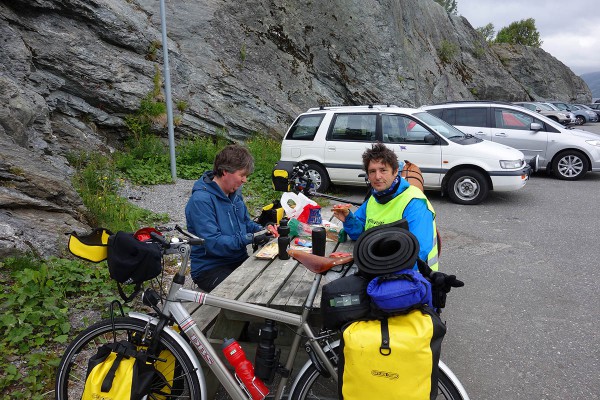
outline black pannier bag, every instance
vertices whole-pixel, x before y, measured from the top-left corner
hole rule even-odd
[[[108,264],[110,277],[118,282],[119,293],[126,302],[131,300],[137,293],[141,287],[141,283],[149,280],[159,275],[162,270],[162,256],[160,244],[149,241],[142,242],[136,239],[132,233],[120,231],[108,239]],[[120,284],[136,284],[136,287],[132,295],[126,296],[123,292]]]
[[[323,327],[329,329],[338,329],[348,322],[364,318],[369,315],[371,306],[369,297],[366,290],[370,280],[360,275],[350,275],[335,280],[322,286],[321,308],[321,312],[323,323]]]
[[[290,161],[278,161],[274,168],[272,172],[272,181],[274,190],[284,192],[289,192],[292,188],[290,184],[290,178],[292,175],[294,166],[298,163]]]

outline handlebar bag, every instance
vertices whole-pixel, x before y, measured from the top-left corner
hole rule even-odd
[[[108,239],[108,264],[110,277],[120,283],[127,284],[137,284],[151,279],[159,275],[162,271],[161,256],[161,249],[159,244],[151,241],[146,241],[142,242],[136,239],[132,233],[120,231]]]
[[[370,300],[366,290],[369,280],[361,275],[350,275],[335,280],[322,286],[321,305],[321,312],[324,328],[334,330],[339,329],[345,324],[349,322],[364,318],[370,313]]]
[[[345,325],[342,329],[342,338],[340,344],[340,362],[338,370],[338,392],[343,400],[383,399],[390,400],[433,400],[437,398],[438,365],[441,349],[441,345],[446,329],[438,314],[428,307],[421,309],[415,309],[405,314],[373,320],[357,321]]]
[[[432,308],[432,292],[431,283],[418,271],[411,269],[405,269],[398,272],[376,277],[370,281],[367,287],[367,293],[376,308],[386,313],[400,313],[408,311],[416,307],[428,306]]]

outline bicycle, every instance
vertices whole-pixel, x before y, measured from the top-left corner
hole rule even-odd
[[[57,400],[81,398],[85,382],[87,361],[103,343],[125,339],[139,346],[156,349],[157,354],[166,349],[172,353],[174,361],[170,365],[161,367],[162,372],[170,368],[174,370],[170,394],[149,395],[148,398],[206,399],[206,383],[200,359],[209,368],[233,400],[246,400],[250,398],[245,388],[240,384],[186,309],[184,304],[195,303],[217,307],[295,327],[296,331],[286,363],[273,366],[281,377],[273,399],[337,399],[337,368],[339,342],[334,331],[320,331],[316,333],[307,321],[323,274],[335,266],[349,263],[352,256],[339,259],[314,256],[308,258],[297,256],[298,261],[315,274],[301,314],[297,314],[217,296],[184,288],[186,268],[189,260],[191,245],[201,245],[204,241],[176,227],[185,236],[168,240],[153,232],[152,237],[161,243],[163,255],[180,255],[181,265],[172,280],[166,298],[162,299],[153,288],[146,289],[142,296],[143,302],[155,310],[155,315],[133,312],[126,316],[100,321],[81,332],[67,348],[60,362],[56,378],[55,391]],[[459,380],[445,364],[439,361],[438,399],[453,400],[469,400],[468,395]],[[286,391],[290,375],[303,338],[307,340],[304,346],[310,357],[297,374],[290,388]],[[165,362],[159,358],[156,362]]]

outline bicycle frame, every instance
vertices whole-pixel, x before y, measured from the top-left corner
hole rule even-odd
[[[233,375],[197,325],[195,321],[184,306],[184,303],[196,303],[218,307],[222,309],[234,311],[247,315],[261,317],[297,327],[296,333],[284,368],[291,372],[302,337],[307,338],[312,349],[332,376],[337,380],[337,374],[335,368],[328,358],[318,342],[319,338],[315,334],[307,322],[308,316],[318,290],[322,275],[316,274],[302,311],[301,315],[248,303],[183,288],[182,279],[185,273],[190,250],[189,245],[183,243],[176,246],[176,251],[166,250],[166,254],[179,254],[183,257],[180,269],[173,279],[169,292],[162,311],[164,317],[172,317],[211,370],[232,398],[236,400],[246,400],[250,397],[244,392]],[[282,376],[274,398],[278,400],[282,398],[288,378]],[[206,394],[203,374],[198,370],[203,400]],[[130,313],[131,317],[151,321],[144,314],[136,313]],[[189,355],[195,366],[199,366],[197,354],[192,351]],[[184,349],[192,349],[186,345]],[[177,335],[173,330],[172,335]]]

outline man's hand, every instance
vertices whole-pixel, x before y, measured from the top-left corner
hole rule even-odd
[[[262,233],[263,234],[255,234],[253,237],[253,246],[261,246],[265,244],[269,241],[269,239],[266,234]]]
[[[343,223],[348,215],[349,215],[350,210],[348,209],[352,206],[349,204],[337,204],[332,207],[332,211],[334,216],[335,217]]]

